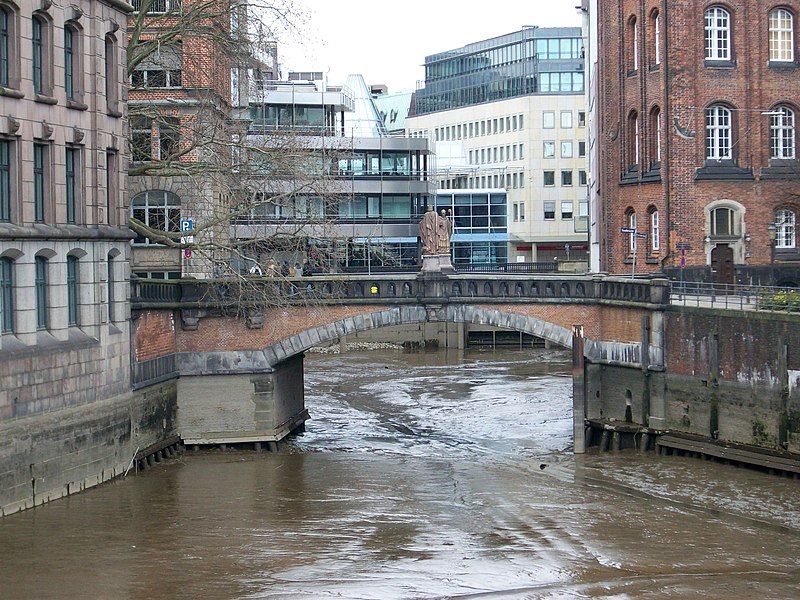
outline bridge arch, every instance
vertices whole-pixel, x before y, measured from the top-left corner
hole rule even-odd
[[[428,322],[462,323],[492,326],[529,334],[568,349],[572,344],[572,334],[570,329],[544,320],[536,316],[472,305],[451,305],[443,308],[434,308],[419,306],[402,306],[373,311],[345,318],[326,324],[317,325],[270,344],[263,349],[265,362],[271,367],[321,344],[329,343],[348,335],[385,327],[404,325],[416,325]]]

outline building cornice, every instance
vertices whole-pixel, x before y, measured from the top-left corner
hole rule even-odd
[[[124,13],[128,14],[134,12],[133,6],[129,3],[122,0],[101,0],[110,6],[119,10]]]

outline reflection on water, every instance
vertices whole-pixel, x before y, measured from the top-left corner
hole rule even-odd
[[[571,406],[568,357],[564,352],[539,350],[522,352],[470,352],[464,357],[435,353],[412,355],[388,352],[306,357],[307,403],[313,418],[306,432],[278,454],[201,453],[48,505],[0,520],[0,598],[90,597],[95,598],[420,598],[443,597],[490,598],[746,598],[796,598],[800,579],[800,496],[796,482],[714,463],[634,454],[573,457],[570,452]]]

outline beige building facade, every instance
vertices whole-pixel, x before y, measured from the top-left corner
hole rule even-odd
[[[410,117],[406,125],[409,137],[429,137],[436,150],[436,171],[439,187],[445,189],[506,189],[508,198],[508,262],[542,262],[556,259],[585,259],[587,255],[586,218],[587,214],[586,195],[587,173],[585,96],[576,94],[538,95],[524,96]]]
[[[0,423],[33,414],[84,405],[130,392],[129,332],[129,268],[131,232],[127,228],[125,90],[124,83],[124,23],[130,5],[116,0],[79,0],[69,3],[0,1],[0,331]]]

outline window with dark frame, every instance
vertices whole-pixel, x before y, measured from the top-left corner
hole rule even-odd
[[[46,25],[41,17],[34,15],[32,18],[32,35],[31,39],[32,47],[32,75],[34,88],[34,92],[38,94],[44,94],[44,78],[44,51],[45,31]]]
[[[74,256],[67,256],[67,294],[68,326],[79,326],[79,293],[78,289],[79,281],[79,277],[78,258]]]
[[[0,330],[4,333],[14,333],[14,261],[6,256],[0,259],[0,303],[2,310],[2,323],[0,323]]]
[[[0,139],[0,221],[7,222],[11,220],[12,191],[11,170],[11,141]]]
[[[74,79],[76,72],[75,64],[76,60],[75,49],[75,33],[73,29],[70,25],[65,25],[64,30],[64,66],[65,88],[66,96],[67,100],[75,100],[75,92]]]
[[[47,172],[46,157],[48,148],[46,144],[38,143],[34,143],[33,147],[34,177],[34,220],[39,223],[44,222],[46,213],[45,208],[47,196],[47,183],[46,178]]]
[[[0,86],[8,87],[10,82],[11,44],[11,24],[13,16],[7,8],[0,6]]]
[[[67,146],[65,150],[65,183],[66,219],[68,224],[75,224],[77,221],[76,217],[77,213],[79,198],[79,149]]]
[[[37,330],[45,330],[49,328],[48,282],[48,259],[44,257],[38,256],[35,259],[35,277],[34,284],[35,288],[36,304]]]
[[[116,320],[115,315],[115,302],[114,287],[115,283],[114,274],[114,258],[110,253],[107,257],[107,284],[108,288],[107,292],[108,312],[108,322],[112,323]]]

